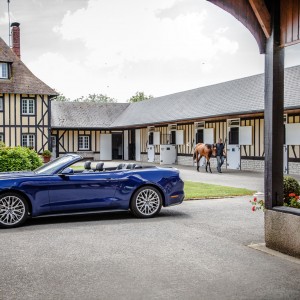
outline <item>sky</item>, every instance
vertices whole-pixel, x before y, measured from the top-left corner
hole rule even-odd
[[[256,41],[249,31],[231,15],[205,0],[56,0],[10,0],[10,14],[11,22],[19,22],[21,31],[21,59],[35,75],[57,91],[72,99],[91,94],[104,94],[121,102],[125,102],[138,91],[157,97],[204,86],[223,82],[264,72],[264,55],[260,54]],[[7,0],[0,0],[0,36],[8,45],[8,23]],[[300,64],[300,44],[286,48],[286,67]]]

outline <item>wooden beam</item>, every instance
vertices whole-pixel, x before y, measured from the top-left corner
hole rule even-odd
[[[283,155],[284,133],[283,115],[284,111],[284,48],[280,47],[280,0],[272,0],[271,7],[271,35],[267,42],[265,60],[265,139],[265,206],[267,209],[271,209],[275,206],[283,206]]]
[[[265,4],[265,1],[261,0],[249,0],[249,2],[253,10],[262,29],[267,39],[270,38],[271,32],[271,19],[270,14]]]

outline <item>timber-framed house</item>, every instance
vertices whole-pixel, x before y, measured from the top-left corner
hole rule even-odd
[[[7,146],[18,146],[18,145],[30,147],[34,149],[39,153],[46,149],[50,148],[51,138],[50,134],[51,128],[50,120],[51,98],[58,94],[34,75],[25,65],[20,59],[20,32],[19,23],[12,23],[12,50],[0,37],[0,141],[4,142]]]

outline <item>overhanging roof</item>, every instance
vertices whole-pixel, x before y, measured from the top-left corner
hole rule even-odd
[[[11,64],[11,79],[0,79],[0,93],[28,94],[33,94],[48,95],[52,96],[57,95],[57,92],[51,88],[42,81],[35,76],[15,54],[4,41],[0,38],[0,62],[6,62]]]
[[[116,103],[104,104],[72,102],[52,102],[52,120],[51,127],[56,128],[112,128],[141,127],[163,123],[179,122],[189,120],[213,118],[221,116],[225,118],[229,115],[236,115],[262,113],[264,109],[264,74],[258,74],[253,76],[195,89],[129,104],[127,103]],[[285,69],[285,109],[291,109],[300,108],[300,65]]]

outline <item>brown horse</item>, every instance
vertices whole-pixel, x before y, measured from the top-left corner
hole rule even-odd
[[[208,172],[207,168],[209,165],[209,169],[210,173],[212,173],[210,165],[210,159],[212,155],[215,156],[216,156],[216,149],[215,145],[206,144],[200,143],[198,143],[195,147],[193,157],[194,161],[195,159],[197,163],[197,170],[199,173],[199,163],[200,159],[204,156],[206,159],[206,172]]]

